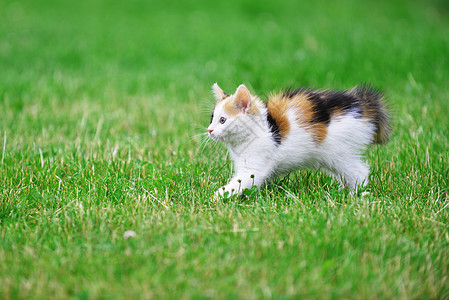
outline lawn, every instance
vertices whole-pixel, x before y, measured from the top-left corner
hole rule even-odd
[[[0,228],[0,299],[205,299],[313,298],[324,299],[449,299],[449,4],[443,0],[317,1],[183,1],[30,0],[16,1],[0,1]],[[211,85],[216,81],[229,94],[242,82],[254,93],[263,97],[273,90],[301,86],[347,89],[361,82],[371,82],[385,92],[392,115],[393,134],[389,145],[372,147],[365,153],[371,168],[370,183],[361,195],[340,190],[337,182],[319,171],[303,170],[272,181],[267,187],[244,197],[211,201],[213,193],[231,176],[231,163],[224,146],[207,143],[202,135],[209,122],[213,104]]]

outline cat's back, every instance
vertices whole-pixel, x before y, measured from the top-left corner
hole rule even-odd
[[[345,134],[371,128],[365,135],[369,135],[367,143],[383,143],[387,141],[389,136],[389,129],[388,118],[382,95],[379,91],[367,85],[362,85],[349,90],[342,91],[326,90],[318,90],[302,88],[294,90],[288,90],[282,93],[275,93],[270,95],[267,102],[268,114],[278,128],[281,142],[303,135],[299,138],[306,142],[308,137],[312,143],[319,145],[324,142],[329,135],[334,133],[338,135]]]

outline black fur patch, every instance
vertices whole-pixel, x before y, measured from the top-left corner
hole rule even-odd
[[[385,105],[382,101],[383,97],[383,93],[378,89],[372,86],[368,83],[364,83],[359,85],[355,88],[348,92],[358,99],[367,115],[371,117],[374,125],[375,125],[378,136],[376,136],[376,143],[384,143],[389,140],[389,136],[391,129],[389,123],[389,118],[387,110]]]
[[[271,130],[273,140],[275,141],[277,145],[280,145],[281,141],[280,131],[275,119],[269,114],[271,113],[267,113],[267,119],[269,126],[270,132]]]
[[[338,110],[343,111],[351,110],[361,115],[361,104],[358,98],[346,91],[336,91],[326,90],[322,91],[310,89],[299,88],[299,89],[293,91],[289,90],[283,93],[283,97],[292,98],[297,95],[306,95],[313,107],[314,115],[311,121],[313,123],[318,123],[322,122],[328,124],[333,113]]]

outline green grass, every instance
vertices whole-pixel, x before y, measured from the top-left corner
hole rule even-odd
[[[0,299],[246,298],[371,298],[449,298],[449,119],[449,7],[445,1],[309,1],[227,1],[213,2],[137,1],[0,1],[0,228]],[[392,111],[394,132],[389,145],[368,149],[367,158],[372,167],[367,196],[351,195],[338,189],[338,183],[319,172],[301,171],[271,182],[266,188],[245,198],[210,202],[213,192],[229,178],[231,169],[224,147],[203,147],[201,138],[192,138],[208,125],[212,100],[210,86],[216,81],[229,93],[243,82],[259,95],[290,86],[345,89],[367,80],[385,91]],[[123,239],[126,230],[134,230],[136,237]]]

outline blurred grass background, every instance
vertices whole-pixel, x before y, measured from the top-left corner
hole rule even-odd
[[[13,1],[0,1],[0,286],[0,298],[237,298],[448,298],[449,287],[448,181],[449,7],[447,1],[224,1],[220,2],[198,1]],[[214,203],[210,202],[211,194],[230,177],[230,166],[223,148],[204,147],[196,137],[208,124],[212,108],[211,85],[216,81],[229,94],[243,82],[258,96],[290,86],[345,89],[365,81],[371,82],[386,92],[393,115],[394,134],[389,145],[371,149],[367,154],[372,171],[368,197],[353,197],[339,190],[336,182],[319,172],[303,171],[273,182],[268,188],[248,198]],[[123,239],[125,230],[135,230],[136,238]]]

